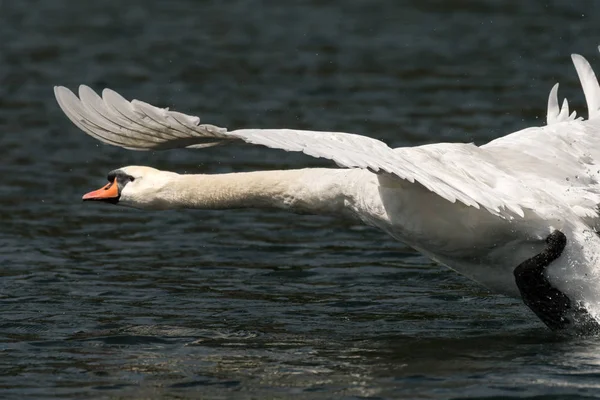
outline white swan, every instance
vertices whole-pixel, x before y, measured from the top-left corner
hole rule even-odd
[[[513,274],[515,267],[544,249],[544,240],[556,228],[567,236],[567,245],[562,254],[546,271],[549,281],[574,301],[584,305],[595,318],[600,317],[600,237],[595,233],[600,226],[600,87],[588,62],[577,54],[572,58],[582,84],[589,110],[587,122],[570,114],[567,101],[559,108],[556,84],[550,92],[546,126],[527,128],[478,147],[472,144],[447,143],[392,149],[379,140],[348,133],[307,131],[288,129],[243,129],[231,131],[211,125],[201,124],[199,118],[159,108],[137,100],[129,102],[112,90],[105,89],[100,97],[86,85],[79,88],[79,98],[65,87],[55,87],[55,94],[60,107],[76,126],[100,141],[133,150],[156,150],[183,147],[201,148],[238,141],[291,151],[299,151],[311,156],[329,159],[345,169],[308,169],[211,175],[185,175],[137,166],[124,167],[110,173],[108,185],[83,197],[144,209],[194,208],[203,209],[220,209],[248,207],[279,208],[302,213],[328,214],[357,220],[380,229],[424,254],[497,292],[519,297]]]

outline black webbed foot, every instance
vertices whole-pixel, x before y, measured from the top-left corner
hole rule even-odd
[[[514,271],[515,280],[525,304],[552,330],[560,330],[568,328],[572,322],[568,317],[572,307],[570,299],[559,290],[552,286],[545,275],[545,269],[555,260],[560,257],[566,245],[567,239],[562,232],[555,230],[546,239],[547,246],[541,253],[521,263]]]

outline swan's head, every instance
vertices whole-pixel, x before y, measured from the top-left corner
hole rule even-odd
[[[107,178],[110,183],[99,189],[85,194],[82,198],[83,201],[96,201],[136,208],[145,209],[158,209],[163,208],[165,190],[169,188],[169,185],[178,174],[171,172],[158,170],[150,167],[140,166],[127,166],[109,172]]]

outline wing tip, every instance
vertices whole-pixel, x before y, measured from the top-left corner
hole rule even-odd
[[[560,113],[559,103],[558,99],[558,95],[559,83],[555,83],[551,90],[549,94],[547,108],[547,126],[557,122],[558,117]]]
[[[578,61],[583,60],[587,62],[587,60],[581,55],[577,53],[571,53],[571,58],[573,61],[578,60]],[[600,49],[600,46],[599,47]]]
[[[54,93],[57,100],[64,98],[65,95],[73,94],[71,90],[64,86],[58,85],[57,85],[53,87],[53,89]]]
[[[575,68],[583,90],[588,109],[588,118],[590,119],[596,117],[600,112],[600,86],[592,67],[586,58],[576,53],[572,53],[571,56],[572,61]]]

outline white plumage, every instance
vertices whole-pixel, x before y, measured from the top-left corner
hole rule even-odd
[[[183,147],[202,148],[237,140],[272,148],[301,152],[313,157],[329,159],[344,168],[365,170],[347,175],[355,187],[353,211],[363,222],[380,228],[438,261],[502,293],[517,295],[511,271],[522,261],[539,251],[547,234],[556,228],[567,234],[568,244],[563,256],[547,270],[551,281],[573,299],[584,303],[593,314],[600,312],[600,266],[596,256],[600,251],[600,240],[594,232],[600,227],[598,208],[600,196],[600,87],[591,66],[582,56],[572,55],[573,61],[583,88],[589,111],[589,119],[576,118],[576,112],[570,113],[567,99],[559,106],[557,83],[548,96],[547,126],[527,128],[478,147],[473,144],[447,143],[393,149],[376,139],[349,133],[280,129],[242,129],[230,131],[213,125],[201,124],[199,118],[159,108],[137,100],[129,102],[112,90],[105,89],[101,97],[85,85],[79,87],[79,97],[64,87],[55,87],[55,94],[62,111],[81,129],[102,142],[134,150],[159,150]],[[321,178],[315,174],[315,183]]]

